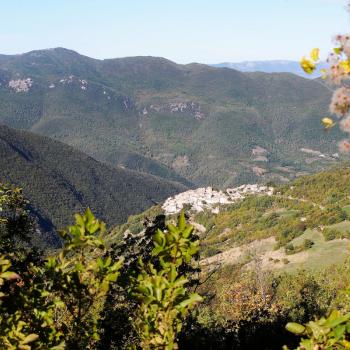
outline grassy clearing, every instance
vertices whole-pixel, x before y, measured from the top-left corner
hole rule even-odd
[[[276,211],[276,212],[280,218],[281,217],[286,218],[290,218],[298,216],[300,214],[300,210],[296,210],[292,209],[293,210],[286,210]]]
[[[350,221],[347,220],[336,224],[335,224],[327,226],[327,228],[335,229],[340,232],[343,233],[349,232],[350,230]]]
[[[208,258],[203,260],[203,266],[220,263],[224,265],[232,265],[246,262],[248,267],[253,266],[253,260],[260,261],[260,266],[265,269],[273,270],[279,273],[284,272],[295,272],[299,270],[315,271],[337,264],[342,264],[349,256],[349,239],[335,239],[331,241],[326,241],[320,231],[308,229],[305,233],[290,242],[296,247],[302,245],[305,240],[310,240],[314,243],[312,247],[306,250],[291,255],[287,255],[283,247],[277,250],[274,249],[276,245],[276,240],[272,237],[267,239],[257,240],[247,244],[225,250],[223,249],[216,254]],[[342,223],[344,227],[348,223]]]
[[[307,254],[307,257],[303,259],[299,262],[297,261],[293,263],[282,266],[281,270],[291,272],[300,269],[304,269],[309,271],[314,270],[318,270],[334,264],[342,264],[349,256],[349,239],[337,239],[330,241],[325,241],[322,233],[317,230],[306,230],[304,234],[290,242],[296,246],[302,244],[305,239],[308,239],[314,242],[314,245],[306,251],[295,254],[295,258],[299,255]],[[345,227],[350,224],[349,222],[335,224],[341,227]],[[288,255],[287,259],[291,259]]]
[[[344,206],[342,209],[348,216],[350,219],[350,205],[346,205],[348,206]]]

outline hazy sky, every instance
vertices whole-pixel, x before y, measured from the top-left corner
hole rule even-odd
[[[21,53],[36,49],[55,47],[66,47],[95,58],[105,58],[143,55],[162,56],[180,63],[198,62],[209,63],[232,61],[274,59],[290,59],[297,60],[315,46],[320,47],[325,53],[330,47],[332,37],[339,32],[350,32],[350,15],[345,11],[346,0],[148,0],[0,0],[0,53],[8,54]]]

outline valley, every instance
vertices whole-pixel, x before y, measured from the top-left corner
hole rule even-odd
[[[0,93],[0,350],[350,350],[350,34],[341,32],[348,26],[337,0],[283,1],[107,1],[4,1],[1,6]],[[350,13],[350,0],[344,0]]]
[[[72,222],[74,213],[83,211],[89,207],[109,225],[113,225],[124,222],[131,213],[136,214],[161,200],[188,188],[180,183],[168,181],[151,175],[121,168],[115,168],[101,163],[81,152],[63,143],[28,132],[15,130],[0,125],[0,174],[1,182],[22,188],[24,195],[30,202],[30,210],[37,220],[41,229],[52,234],[51,242],[57,242],[56,231]]]
[[[176,310],[195,307],[176,340],[182,348],[225,348],[253,349],[256,341],[265,342],[264,349],[271,349],[271,334],[275,332],[274,346],[294,342],[283,326],[288,322],[304,322],[311,315],[317,316],[341,304],[338,297],[348,282],[348,247],[350,242],[349,157],[338,150],[338,143],[345,135],[338,127],[325,132],[320,122],[327,110],[332,88],[316,79],[308,79],[288,73],[241,72],[231,68],[219,68],[196,63],[183,65],[158,57],[133,57],[101,60],[93,59],[61,47],[12,56],[0,55],[0,180],[23,189],[26,208],[14,208],[11,200],[22,192],[4,190],[0,197],[6,205],[0,220],[0,234],[27,232],[31,236],[18,247],[27,259],[40,248],[43,256],[52,254],[60,259],[82,259],[73,269],[62,270],[64,274],[91,275],[85,286],[94,281],[94,274],[103,274],[119,266],[120,272],[113,273],[99,286],[102,304],[96,307],[106,313],[103,317],[90,309],[89,313],[100,320],[105,333],[93,341],[104,349],[127,344],[134,338],[130,315],[138,318],[130,308],[137,300],[134,295],[148,294],[155,282],[165,278],[163,288],[170,288],[168,275],[180,284],[186,284]],[[70,277],[54,289],[58,291],[76,280]],[[43,271],[53,273],[50,267],[54,258],[49,257]],[[72,223],[74,212],[75,224],[62,232],[61,228]],[[144,299],[160,305],[154,296]],[[13,231],[12,224],[22,229]],[[73,330],[77,323],[68,323]],[[142,306],[152,313],[145,302]],[[71,287],[65,294],[74,293]],[[114,282],[120,273],[120,282]],[[94,286],[86,295],[96,290]],[[193,290],[188,299],[186,293]]]

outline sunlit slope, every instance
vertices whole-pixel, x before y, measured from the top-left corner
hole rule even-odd
[[[276,271],[295,271],[301,269],[314,270],[345,261],[349,255],[350,231],[349,211],[350,205],[350,164],[345,165],[314,175],[301,177],[290,184],[276,187],[273,195],[250,195],[246,198],[233,204],[219,205],[220,210],[217,215],[209,210],[198,213],[189,210],[191,219],[198,231],[201,238],[202,266],[209,269],[222,265],[229,265],[240,264],[251,266],[257,263],[264,269]],[[130,218],[127,224],[115,228],[112,235],[113,239],[118,240],[126,230],[136,233],[142,230],[142,221],[145,216],[151,217],[163,211],[159,205],[140,215]]]
[[[247,182],[286,181],[307,172],[320,170],[338,161],[336,142],[343,137],[337,129],[325,135],[319,120],[327,114],[331,91],[318,81],[308,80],[291,74],[243,73],[228,68],[216,68],[198,64],[180,65],[162,58],[152,57],[137,57],[103,60],[95,60],[72,51],[59,49],[35,51],[21,55],[0,57],[0,121],[11,127],[30,130],[65,142],[100,160],[157,175],[189,185],[184,178],[199,185],[215,185],[225,187]]]

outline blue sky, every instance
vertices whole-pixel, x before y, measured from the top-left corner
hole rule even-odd
[[[339,32],[350,32],[350,15],[345,11],[346,0],[180,0],[173,1],[164,0],[0,0],[0,53],[8,54],[21,53],[36,49],[55,47],[66,47],[95,58],[105,58],[143,55],[162,56],[180,63],[198,62],[209,63],[232,61],[276,59],[290,59],[297,60],[315,46],[320,47],[324,53],[331,48],[331,38]]]

